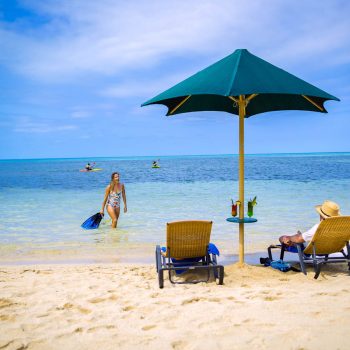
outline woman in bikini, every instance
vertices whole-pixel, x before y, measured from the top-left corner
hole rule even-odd
[[[123,198],[124,206],[124,213],[126,213],[127,209],[126,196],[124,184],[120,183],[119,180],[120,177],[118,172],[114,172],[111,176],[111,182],[106,188],[102,209],[100,212],[104,216],[104,208],[107,207],[107,211],[112,220],[112,228],[116,228],[117,226],[119,216],[120,212],[120,205],[121,197]]]

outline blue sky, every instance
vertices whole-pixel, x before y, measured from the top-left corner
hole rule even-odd
[[[165,106],[152,106],[140,108],[140,104],[171,86],[231,53],[238,48],[243,48],[340,98],[341,102],[326,102],[327,114],[295,111],[260,114],[246,120],[245,152],[249,153],[350,151],[349,131],[350,127],[350,1],[282,0],[165,1],[67,0],[0,0],[0,158],[82,157],[115,156],[238,153],[238,118],[229,114],[212,112],[184,114],[167,118]]]

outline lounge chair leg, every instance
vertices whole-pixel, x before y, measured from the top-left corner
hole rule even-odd
[[[164,286],[164,277],[163,272],[164,272],[161,268],[158,272],[159,288],[163,288]]]
[[[171,275],[171,271],[169,268],[168,273],[168,278],[171,283],[173,283]]]
[[[319,276],[321,269],[321,264],[317,263],[314,265],[315,274],[314,279],[317,279]]]
[[[269,246],[268,249],[268,256],[270,260],[274,260],[272,258],[272,253],[271,249],[272,251],[272,246]]]
[[[157,272],[158,272],[161,266],[161,250],[159,244],[158,246],[157,244],[155,253],[156,263],[156,268]]]
[[[223,266],[219,266],[219,285],[223,285],[224,275],[224,268]]]
[[[285,245],[283,244],[281,245],[280,260],[283,260],[284,259]]]
[[[211,263],[214,265],[213,271],[215,279],[218,279],[219,277],[219,269],[215,266],[217,266],[217,259],[215,254],[212,255],[208,257],[211,257],[209,261]]]
[[[301,249],[301,247],[298,243],[297,247],[299,259],[301,269],[305,276],[306,274],[307,276],[306,268],[303,257],[303,253]]]
[[[159,269],[158,262],[158,260],[157,248],[158,248],[157,246],[155,252],[156,266],[156,270],[158,274]]]
[[[223,285],[224,273],[224,267],[221,265],[219,265],[214,267],[214,273],[217,284],[222,285]]]

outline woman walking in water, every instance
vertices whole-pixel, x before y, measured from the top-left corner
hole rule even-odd
[[[120,205],[121,197],[123,198],[124,206],[124,213],[127,213],[127,208],[125,188],[123,184],[119,182],[120,176],[118,172],[114,172],[111,176],[111,182],[106,188],[104,199],[100,213],[104,216],[104,209],[107,204],[107,211],[112,220],[112,229],[117,227],[118,220],[120,213]]]

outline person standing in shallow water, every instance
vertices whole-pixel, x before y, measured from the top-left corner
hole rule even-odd
[[[104,216],[104,210],[106,206],[107,211],[112,220],[112,228],[117,228],[118,221],[120,213],[120,208],[121,196],[124,204],[124,213],[128,212],[127,211],[127,207],[125,187],[124,184],[120,183],[120,176],[118,172],[114,172],[111,176],[111,180],[110,184],[106,187],[105,194],[102,206],[100,213]]]

